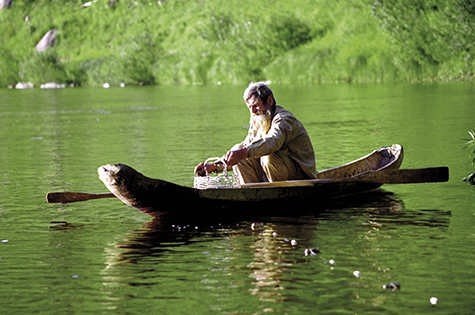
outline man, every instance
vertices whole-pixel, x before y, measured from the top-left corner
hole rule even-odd
[[[227,167],[232,169],[239,179],[240,183],[268,182],[287,180],[293,180],[314,178],[316,171],[315,156],[311,140],[302,124],[292,113],[277,105],[272,91],[265,82],[251,82],[244,92],[243,99],[250,112],[250,126],[247,135],[243,141],[233,146],[223,157]],[[195,175],[204,176],[208,173],[222,171],[225,166],[221,163],[207,163],[201,162],[195,168]]]

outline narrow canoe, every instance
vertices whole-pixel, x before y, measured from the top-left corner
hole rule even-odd
[[[383,183],[369,178],[365,180],[367,174],[374,174],[399,169],[403,158],[403,147],[397,143],[393,145],[379,148],[360,158],[337,167],[327,169],[318,173],[315,179],[266,183],[252,183],[230,188],[217,188],[199,189],[145,176],[128,165],[119,163],[103,165],[98,168],[99,177],[106,187],[119,199],[125,204],[139,209],[150,214],[157,215],[163,213],[169,213],[190,215],[196,213],[222,213],[228,209],[239,209],[239,214],[260,212],[275,213],[279,209],[284,209],[291,212],[302,205],[314,207],[325,204],[330,200],[359,194],[378,189]]]

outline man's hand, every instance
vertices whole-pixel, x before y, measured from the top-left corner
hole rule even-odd
[[[198,176],[205,176],[210,173],[218,170],[218,166],[214,163],[208,163],[200,162],[199,164],[195,166],[194,170],[194,174]]]
[[[247,158],[248,154],[248,149],[244,147],[244,148],[237,149],[228,151],[226,154],[225,159],[226,159],[226,163],[228,166],[232,166]]]

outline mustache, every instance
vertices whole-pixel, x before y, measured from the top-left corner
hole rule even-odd
[[[264,124],[270,124],[271,120],[272,120],[271,113],[267,112],[268,113],[258,114],[253,114],[252,117],[251,121],[259,125]]]
[[[260,117],[261,119],[265,117],[268,118],[272,116],[272,113],[270,109],[268,110],[266,110],[266,111],[255,114],[253,112],[251,115],[256,118]]]

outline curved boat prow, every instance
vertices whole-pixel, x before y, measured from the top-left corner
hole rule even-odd
[[[97,170],[99,178],[110,192],[112,193],[119,199],[126,204],[134,207],[135,203],[134,198],[130,197],[130,192],[126,184],[127,184],[124,178],[129,178],[128,181],[131,181],[130,176],[134,174],[130,170],[131,168],[124,164],[118,163],[116,164],[107,164],[100,166]]]
[[[98,170],[99,179],[103,182],[107,189],[125,204],[139,209],[146,212],[153,208],[157,208],[157,206],[162,206],[166,208],[172,205],[184,206],[184,202],[189,202],[194,200],[196,193],[194,188],[178,185],[164,180],[149,178],[128,165],[120,163],[114,164],[106,164],[99,167]]]

